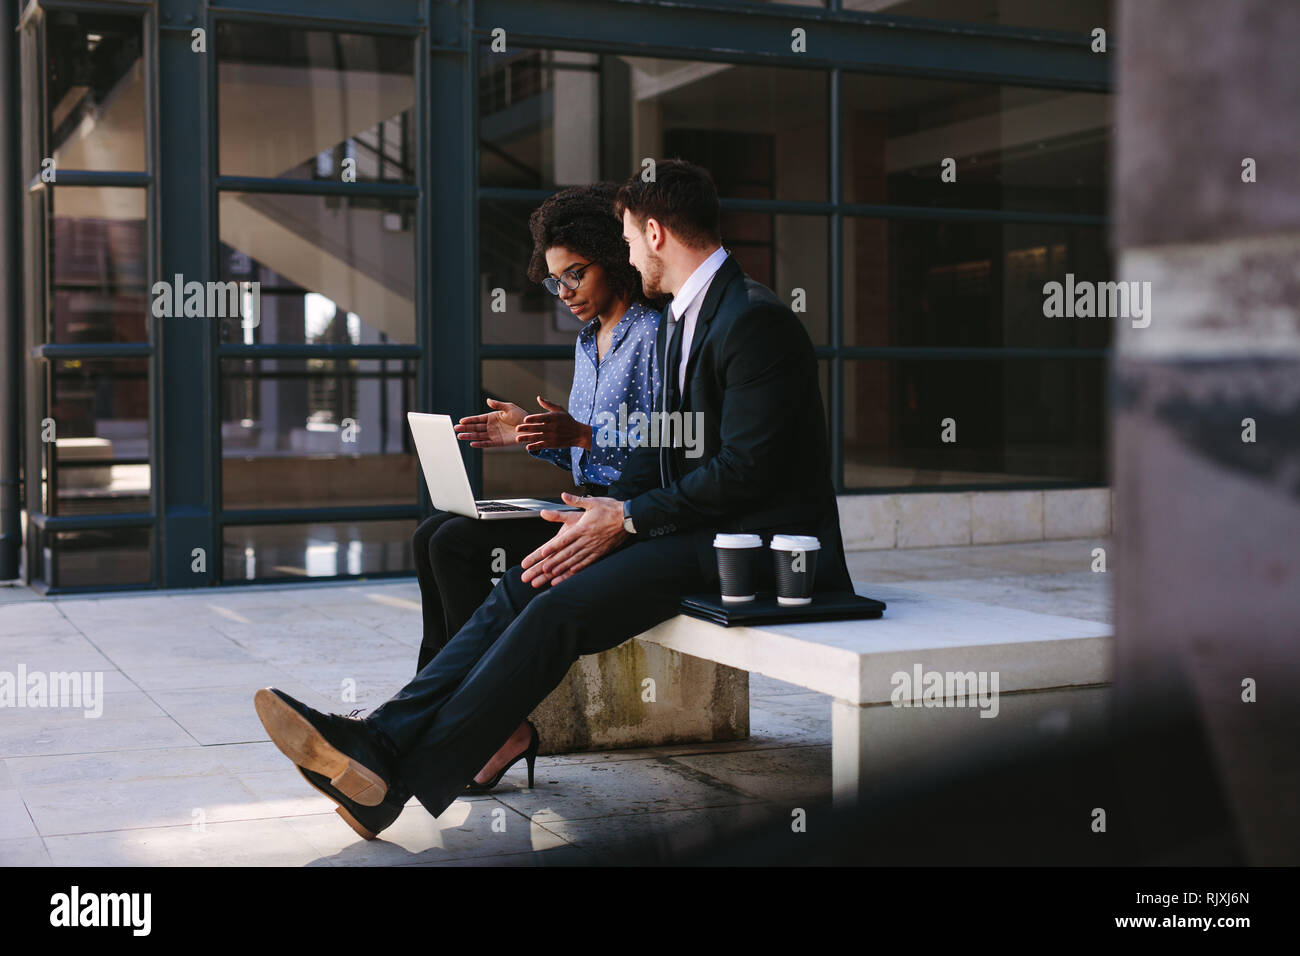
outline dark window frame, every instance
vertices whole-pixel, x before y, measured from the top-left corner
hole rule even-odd
[[[127,173],[59,170],[57,184],[146,189],[149,285],[176,270],[202,279],[220,276],[215,215],[221,190],[414,197],[416,204],[416,344],[407,346],[308,346],[311,357],[410,358],[418,365],[417,402],[423,408],[465,413],[476,405],[484,358],[569,357],[568,348],[485,346],[479,341],[477,276],[478,202],[494,193],[479,186],[477,145],[479,50],[495,28],[505,27],[511,46],[808,68],[828,71],[830,195],[827,202],[725,201],[727,209],[824,215],[827,219],[830,280],[830,340],[817,354],[829,364],[835,478],[842,493],[843,363],[873,351],[844,347],[842,339],[843,218],[848,215],[913,216],[944,211],[845,204],[840,173],[843,77],[850,72],[956,79],[1109,93],[1111,52],[1101,59],[1088,53],[1086,36],[1013,27],[906,18],[841,10],[838,0],[824,8],[711,0],[687,4],[665,0],[615,0],[597,5],[576,0],[478,0],[474,3],[419,4],[404,0],[283,0],[271,12],[209,6],[196,19],[193,4],[180,0],[89,2],[85,0],[34,0],[25,6],[16,45],[33,29],[42,39],[35,64],[23,63],[41,82],[22,85],[22,107],[44,117],[43,18],[47,10],[122,13],[141,18],[144,55],[146,170]],[[26,415],[24,476],[29,527],[54,532],[149,527],[153,587],[193,587],[220,583],[221,529],[225,524],[395,517],[391,509],[308,509],[230,513],[221,509],[219,416],[213,392],[222,358],[281,355],[278,346],[219,345],[215,324],[201,336],[165,329],[150,315],[146,343],[49,344],[35,324],[48,302],[44,256],[29,252],[25,269]],[[251,179],[217,175],[216,25],[233,21],[408,37],[415,45],[415,184],[406,185]],[[150,379],[151,508],[147,513],[82,516],[46,516],[31,499],[40,485],[39,420],[45,410],[36,388],[46,364],[57,358],[148,358]],[[24,141],[20,152],[31,188],[24,206],[23,238],[44,250],[47,216],[32,216],[33,195],[47,190],[29,164],[43,146]],[[810,53],[796,56],[779,42],[797,25],[810,32]],[[28,533],[25,572],[30,583],[41,566],[35,535]],[[191,545],[206,547],[208,573],[198,577],[189,570]],[[418,503],[400,509],[402,518],[429,513],[428,497],[421,481]],[[208,53],[189,52],[191,29],[207,29]],[[466,459],[473,485],[481,488],[480,455]],[[121,589],[88,586],[46,588],[52,594]],[[550,192],[522,190],[495,197],[537,200]],[[1033,221],[1013,213],[990,212],[993,221]],[[1088,224],[1106,225],[1105,217],[1089,217]]]

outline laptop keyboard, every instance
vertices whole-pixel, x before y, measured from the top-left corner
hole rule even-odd
[[[487,512],[527,512],[535,510],[535,509],[492,501],[476,502],[476,508],[480,513]]]

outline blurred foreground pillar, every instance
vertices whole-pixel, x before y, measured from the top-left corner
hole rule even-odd
[[[1121,715],[1179,700],[1203,727],[1248,860],[1258,864],[1296,863],[1300,855],[1300,68],[1300,3],[1273,0],[1122,0],[1116,42],[1119,60],[1113,220],[1121,280],[1150,284],[1149,317],[1119,318],[1112,386],[1112,449],[1116,552],[1108,563],[1116,594],[1117,691]]]

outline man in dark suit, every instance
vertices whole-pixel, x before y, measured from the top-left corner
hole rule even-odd
[[[637,448],[607,497],[563,496],[581,512],[543,512],[544,518],[564,524],[555,537],[507,572],[485,602],[435,659],[390,700],[362,720],[322,714],[271,688],[257,692],[257,709],[272,739],[316,787],[339,803],[340,813],[361,835],[371,837],[394,820],[412,792],[434,817],[443,812],[490,759],[504,766],[528,749],[529,742],[506,737],[557,686],[575,659],[617,645],[676,614],[683,595],[717,590],[718,577],[711,539],[716,531],[815,534],[822,540],[815,581],[819,590],[850,590],[830,469],[827,435],[813,346],[800,321],[771,291],[748,278],[720,245],[718,196],[708,172],[679,160],[659,163],[654,181],[630,180],[618,193],[615,209],[647,295],[673,294],[656,350],[662,358],[660,412],[693,416],[699,446],[688,448],[677,429],[669,429],[674,442]],[[760,583],[771,582],[771,561],[762,560]]]

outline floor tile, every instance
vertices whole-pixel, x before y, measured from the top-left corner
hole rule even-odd
[[[111,784],[142,780],[188,778],[233,772],[224,759],[225,748],[213,747],[207,748],[190,745],[183,747],[111,751],[50,756],[16,757],[6,760],[5,765],[15,786],[20,789],[74,785]],[[285,760],[275,751],[280,760]]]
[[[264,802],[274,811],[268,815],[282,817],[309,814],[332,813],[337,805],[327,797],[315,790],[287,760],[282,758],[282,767],[274,770],[237,774],[236,779],[259,800]]]
[[[751,802],[751,798],[721,783],[692,772],[690,768],[672,763],[672,757],[649,760],[623,761],[602,764],[583,764],[551,767],[536,779],[536,789],[494,794],[498,800],[544,825],[551,820],[574,820],[594,817],[713,806],[728,806]]]
[[[291,675],[265,663],[254,661],[246,662],[173,665],[164,661],[153,665],[128,668],[123,672],[141,688],[148,691],[160,691],[222,687],[244,684],[254,688],[265,686],[278,686],[277,682],[286,683],[293,679]]]
[[[565,840],[598,856],[603,851],[622,851],[631,843],[642,841],[652,842],[672,853],[683,852],[748,827],[776,818],[777,811],[759,804],[630,814],[574,820],[548,821],[545,826]]]
[[[794,693],[805,693],[806,689],[797,685],[775,679],[762,674],[751,673],[749,677],[749,693],[751,698],[780,695]]]
[[[461,801],[457,800],[436,819],[415,801],[410,802],[397,821],[374,841],[363,840],[334,813],[290,818],[286,823],[320,851],[326,860],[336,865],[397,865],[507,856],[565,846],[564,841],[544,827],[494,800]]]
[[[758,700],[751,702],[751,719],[755,709],[795,723],[817,732],[829,735],[831,731],[831,712],[832,698],[827,695],[804,691],[803,693],[782,695]]]
[[[11,722],[0,724],[0,754],[7,758],[28,756],[83,753],[184,746],[195,744],[194,739],[170,717],[150,717],[134,719],[112,720],[58,720],[16,725]]]
[[[52,865],[49,854],[42,839],[37,836],[18,839],[0,839],[0,867],[47,867]]]
[[[689,756],[670,758],[675,762],[689,767],[739,792],[779,805],[797,806],[801,800],[826,798],[831,792],[831,747],[825,746],[765,750],[693,757]]]
[[[81,633],[72,632],[60,634],[0,635],[0,669],[16,674],[20,664],[30,673],[37,671],[86,671],[114,669],[114,664],[89,640]]]
[[[35,708],[16,708],[8,712],[7,717],[15,722],[24,721],[34,726],[52,722],[110,721],[165,717],[166,713],[143,691],[136,689],[108,692],[108,674],[104,672],[102,693],[93,686],[99,681],[98,672],[92,672],[88,692],[75,690],[65,706],[60,695],[57,707],[53,697],[49,698],[50,706]],[[83,673],[82,688],[87,687],[86,680]]]
[[[90,833],[46,837],[45,842],[54,865],[82,867],[112,866],[230,866],[234,867],[327,865],[318,850],[300,836],[284,820],[263,819],[218,823],[208,822],[200,829],[193,826],[153,827],[123,831]]]
[[[2,790],[0,794],[0,841],[21,839],[39,836],[38,832],[30,816],[21,794],[16,790]]]
[[[75,625],[63,615],[55,603],[46,601],[34,602],[20,602],[0,605],[0,637],[29,637],[74,635],[78,633]]]
[[[599,864],[599,858],[589,851],[577,847],[561,845],[529,853],[516,853],[404,864],[415,867],[535,867],[558,866],[595,866]]]
[[[222,773],[190,777],[144,779],[113,783],[96,782],[42,787],[24,788],[22,794],[39,833],[44,836],[143,828],[186,826],[202,820],[208,824],[233,820],[265,818],[280,816],[276,802],[260,800],[232,775]]]

